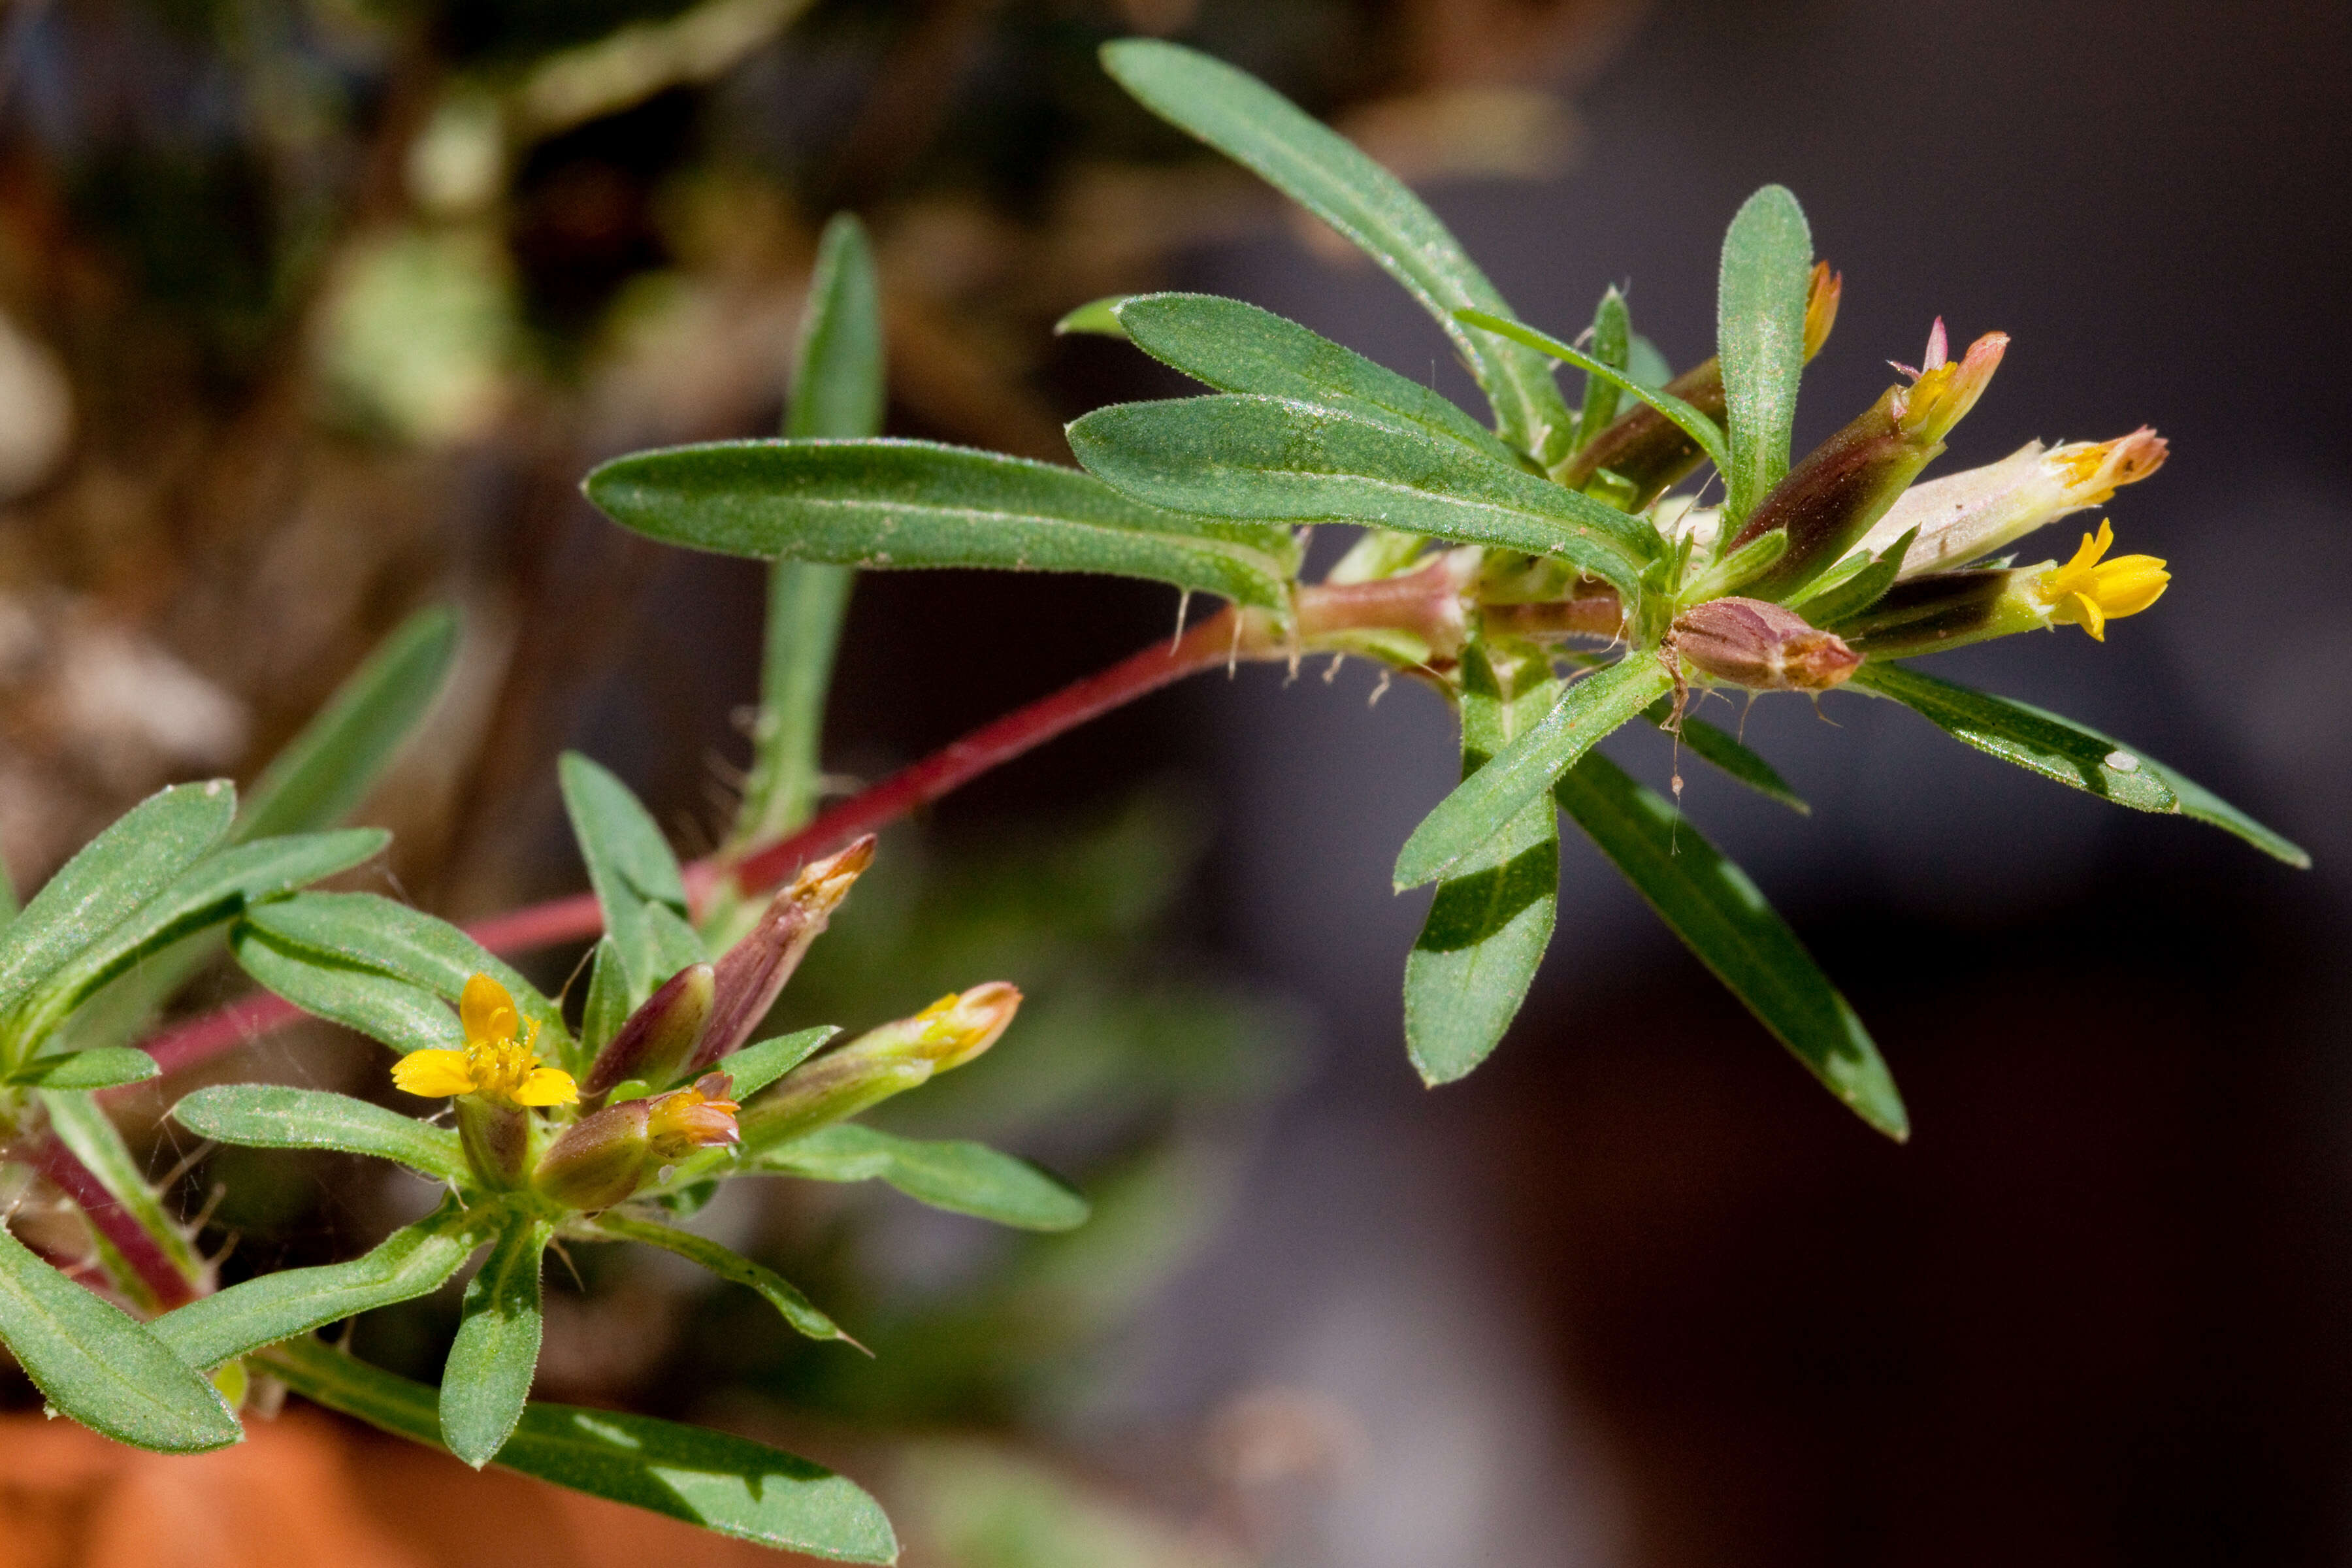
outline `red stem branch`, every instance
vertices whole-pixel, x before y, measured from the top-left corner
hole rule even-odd
[[[35,1170],[74,1201],[93,1228],[105,1237],[147,1286],[158,1310],[166,1311],[194,1299],[197,1290],[141,1223],[68,1148],[51,1135],[37,1142],[26,1158]]]

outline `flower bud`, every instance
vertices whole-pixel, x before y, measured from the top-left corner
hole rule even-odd
[[[764,1017],[810,946],[825,929],[830,917],[873,859],[876,839],[869,834],[835,855],[806,866],[773,900],[752,931],[722,956],[716,966],[709,1021],[689,1062],[698,1070],[740,1047]]]
[[[602,1095],[625,1079],[636,1079],[656,1086],[670,1083],[689,1060],[701,1039],[711,1013],[715,989],[715,970],[709,963],[698,963],[682,970],[660,987],[623,1025],[593,1062],[582,1089],[589,1096]]]
[[[1927,365],[1909,385],[1891,388],[1868,410],[1806,457],[1756,507],[1729,546],[1735,551],[1773,529],[1787,529],[1790,545],[1775,566],[1746,586],[1756,598],[1784,600],[1795,595],[1853,549],[1943,449],[1942,439],[1980,396],[2006,350],[2006,335],[1992,332],[1979,339],[1958,363],[1943,357],[1941,321],[1930,339]]]
[[[1605,468],[1633,487],[1627,510],[1638,511],[1699,465],[1704,455],[1699,446],[1676,426],[1645,404],[1636,404],[1556,470],[1553,477],[1570,489],[1582,489]],[[1804,326],[1804,357],[1809,362],[1824,344],[1835,322],[1842,289],[1842,277],[1820,261],[1811,275]],[[1726,399],[1719,360],[1712,357],[1669,382],[1664,390],[1720,424],[1726,416]]]
[[[1863,660],[1839,636],[1812,627],[1794,612],[1777,605],[1739,596],[1707,601],[1682,613],[1673,623],[1667,643],[1682,659],[1710,677],[1752,689],[1821,692],[1844,682]]]
[[[738,1143],[737,1105],[726,1097],[731,1085],[727,1074],[712,1072],[688,1088],[646,1100],[626,1101],[583,1116],[553,1142],[539,1163],[534,1184],[549,1198],[572,1209],[593,1212],[626,1200],[667,1166],[698,1149]]]
[[[800,1068],[755,1101],[741,1119],[746,1147],[763,1148],[851,1116],[888,1097],[920,1085],[937,1073],[964,1065],[989,1048],[1011,1023],[1023,999],[1018,988],[1000,981],[944,996],[917,1015],[885,1025]]]
[[[2144,427],[2123,437],[2099,443],[2070,443],[2047,451],[2037,440],[2001,461],[1914,486],[1900,498],[1857,545],[1875,556],[1916,526],[1919,533],[1906,554],[1899,576],[1905,580],[1977,560],[2053,521],[2109,500],[2116,489],[2153,475],[2167,459],[2168,444],[2151,429]]]

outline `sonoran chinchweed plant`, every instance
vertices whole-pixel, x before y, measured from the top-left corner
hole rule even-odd
[[[836,218],[820,250],[782,437],[641,452],[602,466],[585,490],[616,522],[659,541],[773,563],[752,768],[724,847],[685,867],[624,784],[584,756],[565,756],[559,780],[593,892],[459,928],[385,897],[314,888],[379,853],[384,835],[341,825],[432,702],[457,644],[454,618],[428,610],[397,633],[242,797],[224,780],[167,788],[97,837],[0,929],[0,1069],[12,1192],[40,1191],[82,1218],[82,1251],[0,1232],[0,1335],[58,1411],[126,1444],[186,1453],[237,1441],[240,1404],[261,1377],[415,1440],[765,1543],[857,1562],[895,1557],[890,1522],[855,1482],[757,1442],[642,1416],[533,1402],[545,1257],[552,1247],[628,1240],[672,1251],[757,1294],[803,1335],[856,1342],[789,1280],[680,1225],[731,1179],[882,1180],[923,1203],[1037,1231],[1080,1225],[1086,1200],[1046,1172],[978,1144],[898,1138],[856,1118],[992,1047],[1021,1005],[1013,983],[989,979],[836,1045],[833,1028],[762,1035],[777,996],[875,855],[874,830],[1071,727],[1188,674],[1245,660],[1358,658],[1436,688],[1460,713],[1462,779],[1401,847],[1395,886],[1436,888],[1403,974],[1406,1048],[1431,1085],[1461,1078],[1494,1050],[1523,1002],[1554,929],[1563,812],[1767,1028],[1869,1126],[1901,1140],[1909,1120],[1885,1061],[1853,1011],[1742,871],[1594,744],[1640,719],[1741,784],[1804,810],[1769,762],[1693,711],[1693,690],[1853,692],[1906,705],[1959,742],[2126,807],[2207,821],[2297,867],[2301,850],[2138,749],[2036,708],[1943,681],[1911,660],[1992,637],[2073,626],[2095,638],[2162,597],[2164,563],[2116,549],[2105,515],[2071,552],[2019,564],[2028,538],[2157,471],[2167,447],[2148,428],[1921,479],[1994,381],[2008,339],[1995,331],[1953,355],[1940,321],[1885,394],[1809,455],[1790,452],[1801,374],[1832,335],[1842,289],[1790,192],[1768,185],[1738,209],[1721,248],[1716,357],[1675,374],[1607,289],[1589,326],[1564,339],[1522,322],[1425,206],[1361,152],[1248,76],[1174,44],[1128,40],[1105,49],[1108,71],[1150,110],[1257,173],[1366,253],[1433,313],[1489,402],[1492,424],[1308,329],[1235,300],[1160,292],[1082,305],[1062,328],[1118,337],[1211,389],[1203,395],[1098,408],[1068,426],[1077,470],[922,441],[883,439],[879,295],[857,223]],[[976,567],[1132,575],[1226,601],[1187,628],[819,814],[819,718],[856,571]],[[102,1092],[193,1063],[301,1013],[383,1042],[403,1106],[283,1085],[215,1085],[179,1099],[173,1117],[203,1138],[264,1149],[332,1149],[393,1161],[443,1188],[437,1206],[351,1262],[265,1273],[223,1289],[103,1110]],[[478,1258],[438,1390],[371,1366],[312,1336],[323,1327],[441,1289]],[[148,1034],[145,1020],[222,949],[262,989],[223,1013]],[[593,941],[576,1007],[536,989],[503,955]],[[1302,580],[1307,530],[1328,523],[1360,531],[1320,581]]]

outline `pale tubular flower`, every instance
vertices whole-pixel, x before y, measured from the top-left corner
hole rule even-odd
[[[2168,458],[2168,443],[2151,428],[2146,427],[2105,442],[2075,442],[2047,449],[2035,440],[2000,461],[1913,486],[1865,535],[1858,548],[1875,555],[1916,526],[1919,534],[1906,552],[1897,580],[1965,565],[2069,514],[2105,503],[2116,489],[2155,474]]]

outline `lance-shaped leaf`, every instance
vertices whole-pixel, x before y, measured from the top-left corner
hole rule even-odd
[[[1431,211],[1397,179],[1346,140],[1249,75],[1182,46],[1148,39],[1127,39],[1103,47],[1105,69],[1151,112],[1254,171],[1358,247],[1422,302],[1454,342],[1492,405],[1506,440],[1530,456],[1545,456],[1568,438],[1572,420],[1544,359],[1512,344],[1470,334],[1454,319],[1454,310],[1469,307],[1508,317],[1509,306]]]
[[[1886,1067],[1854,1012],[1748,877],[1688,825],[1672,805],[1597,752],[1587,755],[1559,782],[1555,794],[1561,805],[1708,969],[1845,1104],[1875,1129],[1899,1141],[1908,1138],[1908,1118]]]
[[[1631,314],[1621,291],[1612,284],[1605,290],[1590,330],[1593,360],[1619,373],[1616,376],[1589,371],[1570,450],[1580,447],[1601,433],[1616,416],[1621,392],[1628,388],[1623,374],[1631,354]]]
[[[1762,187],[1743,205],[1726,235],[1719,265],[1718,353],[1723,369],[1730,453],[1724,538],[1787,473],[1799,384],[1804,362],[1804,321],[1812,250],[1809,225],[1793,195],[1778,184]]]
[[[135,806],[67,862],[0,933],[0,1012],[15,1007],[47,974],[116,927],[205,856],[228,832],[236,809],[235,790],[226,780],[167,787]]]
[[[1442,880],[1404,970],[1404,1021],[1409,1055],[1427,1085],[1454,1081],[1475,1068],[1497,1046],[1526,997],[1553,933],[1559,885],[1559,816],[1549,797],[1540,794]],[[1464,650],[1461,710],[1463,778],[1468,778],[1555,706],[1561,689],[1540,649],[1504,649],[1498,669],[1496,650],[1480,639]]]
[[[1571,684],[1547,715],[1517,736],[1462,783],[1418,826],[1400,852],[1392,878],[1398,891],[1439,879],[1507,827],[1598,742],[1673,687],[1672,678],[1656,658],[1639,652]]]
[[[1294,399],[1248,394],[1118,405],[1097,410],[1068,426],[1070,446],[1088,469],[1123,492],[1151,504],[1222,517],[1348,521],[1559,557],[1633,595],[1657,542],[1647,522],[1537,476],[1481,455],[1456,440],[1390,420]]]
[[[730,1054],[711,1066],[730,1075],[730,1097],[739,1101],[746,1100],[798,1066],[840,1033],[838,1026],[821,1026],[755,1043]]]
[[[368,1036],[403,1053],[427,1047],[462,1047],[464,1041],[458,1020],[448,1005],[426,988],[322,952],[278,941],[243,921],[231,930],[230,949],[238,964],[259,984],[304,1011]]]
[[[739,847],[782,837],[802,826],[814,815],[821,777],[820,744],[826,697],[855,574],[846,567],[780,560],[771,564],[759,709],[752,728],[752,755],[731,840]],[[880,435],[886,408],[885,349],[878,280],[862,225],[845,212],[829,221],[819,242],[782,433],[786,437],[853,439]]]
[[[792,1328],[811,1339],[856,1343],[798,1289],[772,1270],[738,1254],[718,1243],[672,1226],[608,1211],[593,1221],[593,1232],[608,1239],[637,1241],[676,1253],[721,1278],[751,1289],[772,1306]]]
[[[454,1005],[472,973],[488,973],[510,993],[522,1016],[542,1027],[541,1055],[552,1055],[569,1037],[559,1008],[521,975],[454,925],[374,893],[311,893],[268,903],[248,911],[245,922],[279,946],[303,950],[404,980]]]
[[[196,1453],[239,1441],[243,1431],[220,1393],[128,1314],[63,1276],[0,1226],[0,1339],[54,1408],[103,1435],[135,1447],[167,1453]]]
[[[332,827],[357,807],[428,712],[446,681],[458,643],[458,622],[452,610],[436,605],[418,612],[395,629],[341,687],[291,742],[279,752],[247,792],[233,833],[240,840]]]
[[[1160,293],[1131,297],[1117,303],[1117,315],[1128,337],[1148,354],[1220,392],[1274,395],[1337,408],[1384,421],[1406,429],[1451,438],[1515,468],[1518,459],[1489,430],[1439,394],[1295,322],[1234,299],[1188,293]]]
[[[1892,587],[1918,530],[1916,526],[1903,534],[1893,545],[1848,573],[1843,562],[1823,575],[1810,596],[1794,607],[1812,626],[1831,629],[1846,618],[1869,609]]]
[[[1811,806],[1765,759],[1727,731],[1685,713],[1680,727],[1680,745],[1739,783],[1803,816],[1811,816]],[[1645,717],[1663,730],[1672,719],[1671,704],[1663,699],[1645,709]]]
[[[381,851],[390,836],[381,829],[352,829],[255,840],[208,856],[44,980],[23,1017],[14,1027],[21,1038],[38,1039],[105,984],[143,959],[205,928],[232,919],[247,906],[354,866]]]
[[[667,542],[734,554],[877,568],[970,567],[1106,574],[1160,581],[1265,608],[1281,609],[1297,554],[1286,530],[1262,523],[1222,522],[1179,515],[1136,502],[1082,473],[1019,458],[919,441],[746,441],[671,448],[621,458],[593,471],[583,486],[590,500],[624,526]]]
[[[593,952],[577,1047],[578,1060],[572,1064],[578,1072],[585,1072],[586,1067],[625,1025],[631,1011],[627,995],[627,983],[619,952],[609,934],[600,939]]]
[[[688,902],[678,864],[653,818],[625,784],[604,768],[577,752],[565,752],[558,762],[561,787],[572,825],[627,982],[627,1005],[633,1009],[678,970],[707,956],[687,922]],[[667,912],[672,919],[661,921],[657,910]]]
[[[976,1142],[964,1141],[917,1142],[853,1123],[841,1123],[763,1152],[751,1168],[828,1182],[880,1181],[927,1205],[1028,1230],[1053,1232],[1073,1228],[1085,1221],[1089,1211],[1086,1199],[1066,1184],[1034,1165]]]
[[[442,1441],[454,1456],[479,1469],[509,1438],[522,1415],[535,1372],[542,1338],[541,1273],[543,1254],[553,1234],[553,1225],[541,1217],[512,1216],[465,1291],[460,1324],[445,1367],[438,1405]]]
[[[2311,858],[2302,848],[2176,771],[2110,737],[2036,707],[1958,686],[1901,664],[1870,661],[1856,672],[1853,683],[1906,704],[1958,741],[2043,776],[2135,810],[2184,816],[2221,827],[2291,867],[2308,868]]]
[[[345,1264],[287,1270],[260,1276],[179,1308],[152,1323],[152,1331],[188,1365],[203,1370],[357,1313],[426,1295],[451,1279],[481,1243],[480,1217],[459,1208],[453,1198],[426,1218],[395,1231],[367,1256]]]
[[[1586,371],[1589,376],[1611,384],[1650,406],[1690,437],[1719,468],[1728,460],[1728,449],[1723,431],[1712,419],[1685,401],[1659,389],[1664,383],[1649,381],[1632,365],[1622,369],[1604,359],[1585,353],[1573,345],[1517,321],[1478,311],[1463,311],[1464,322],[1483,331],[1498,334]]]
[[[898,1548],[887,1518],[872,1498],[851,1481],[810,1462],[741,1437],[617,1411],[533,1403],[492,1462],[504,1468],[766,1546],[842,1561],[870,1563],[895,1563]],[[371,1367],[311,1339],[278,1345],[263,1355],[269,1370],[307,1398],[418,1443],[438,1447],[437,1394],[432,1387]]]
[[[59,1090],[93,1090],[142,1081],[159,1075],[160,1068],[147,1053],[131,1047],[101,1047],[37,1058],[13,1075],[8,1081]]]
[[[39,1098],[52,1133],[134,1219],[181,1276],[193,1283],[204,1279],[206,1270],[180,1223],[167,1210],[114,1122],[90,1092],[45,1088]]]
[[[201,1136],[247,1148],[332,1150],[388,1159],[436,1180],[464,1180],[470,1173],[456,1132],[343,1094],[288,1086],[227,1085],[198,1089],[173,1107],[172,1118]]]

